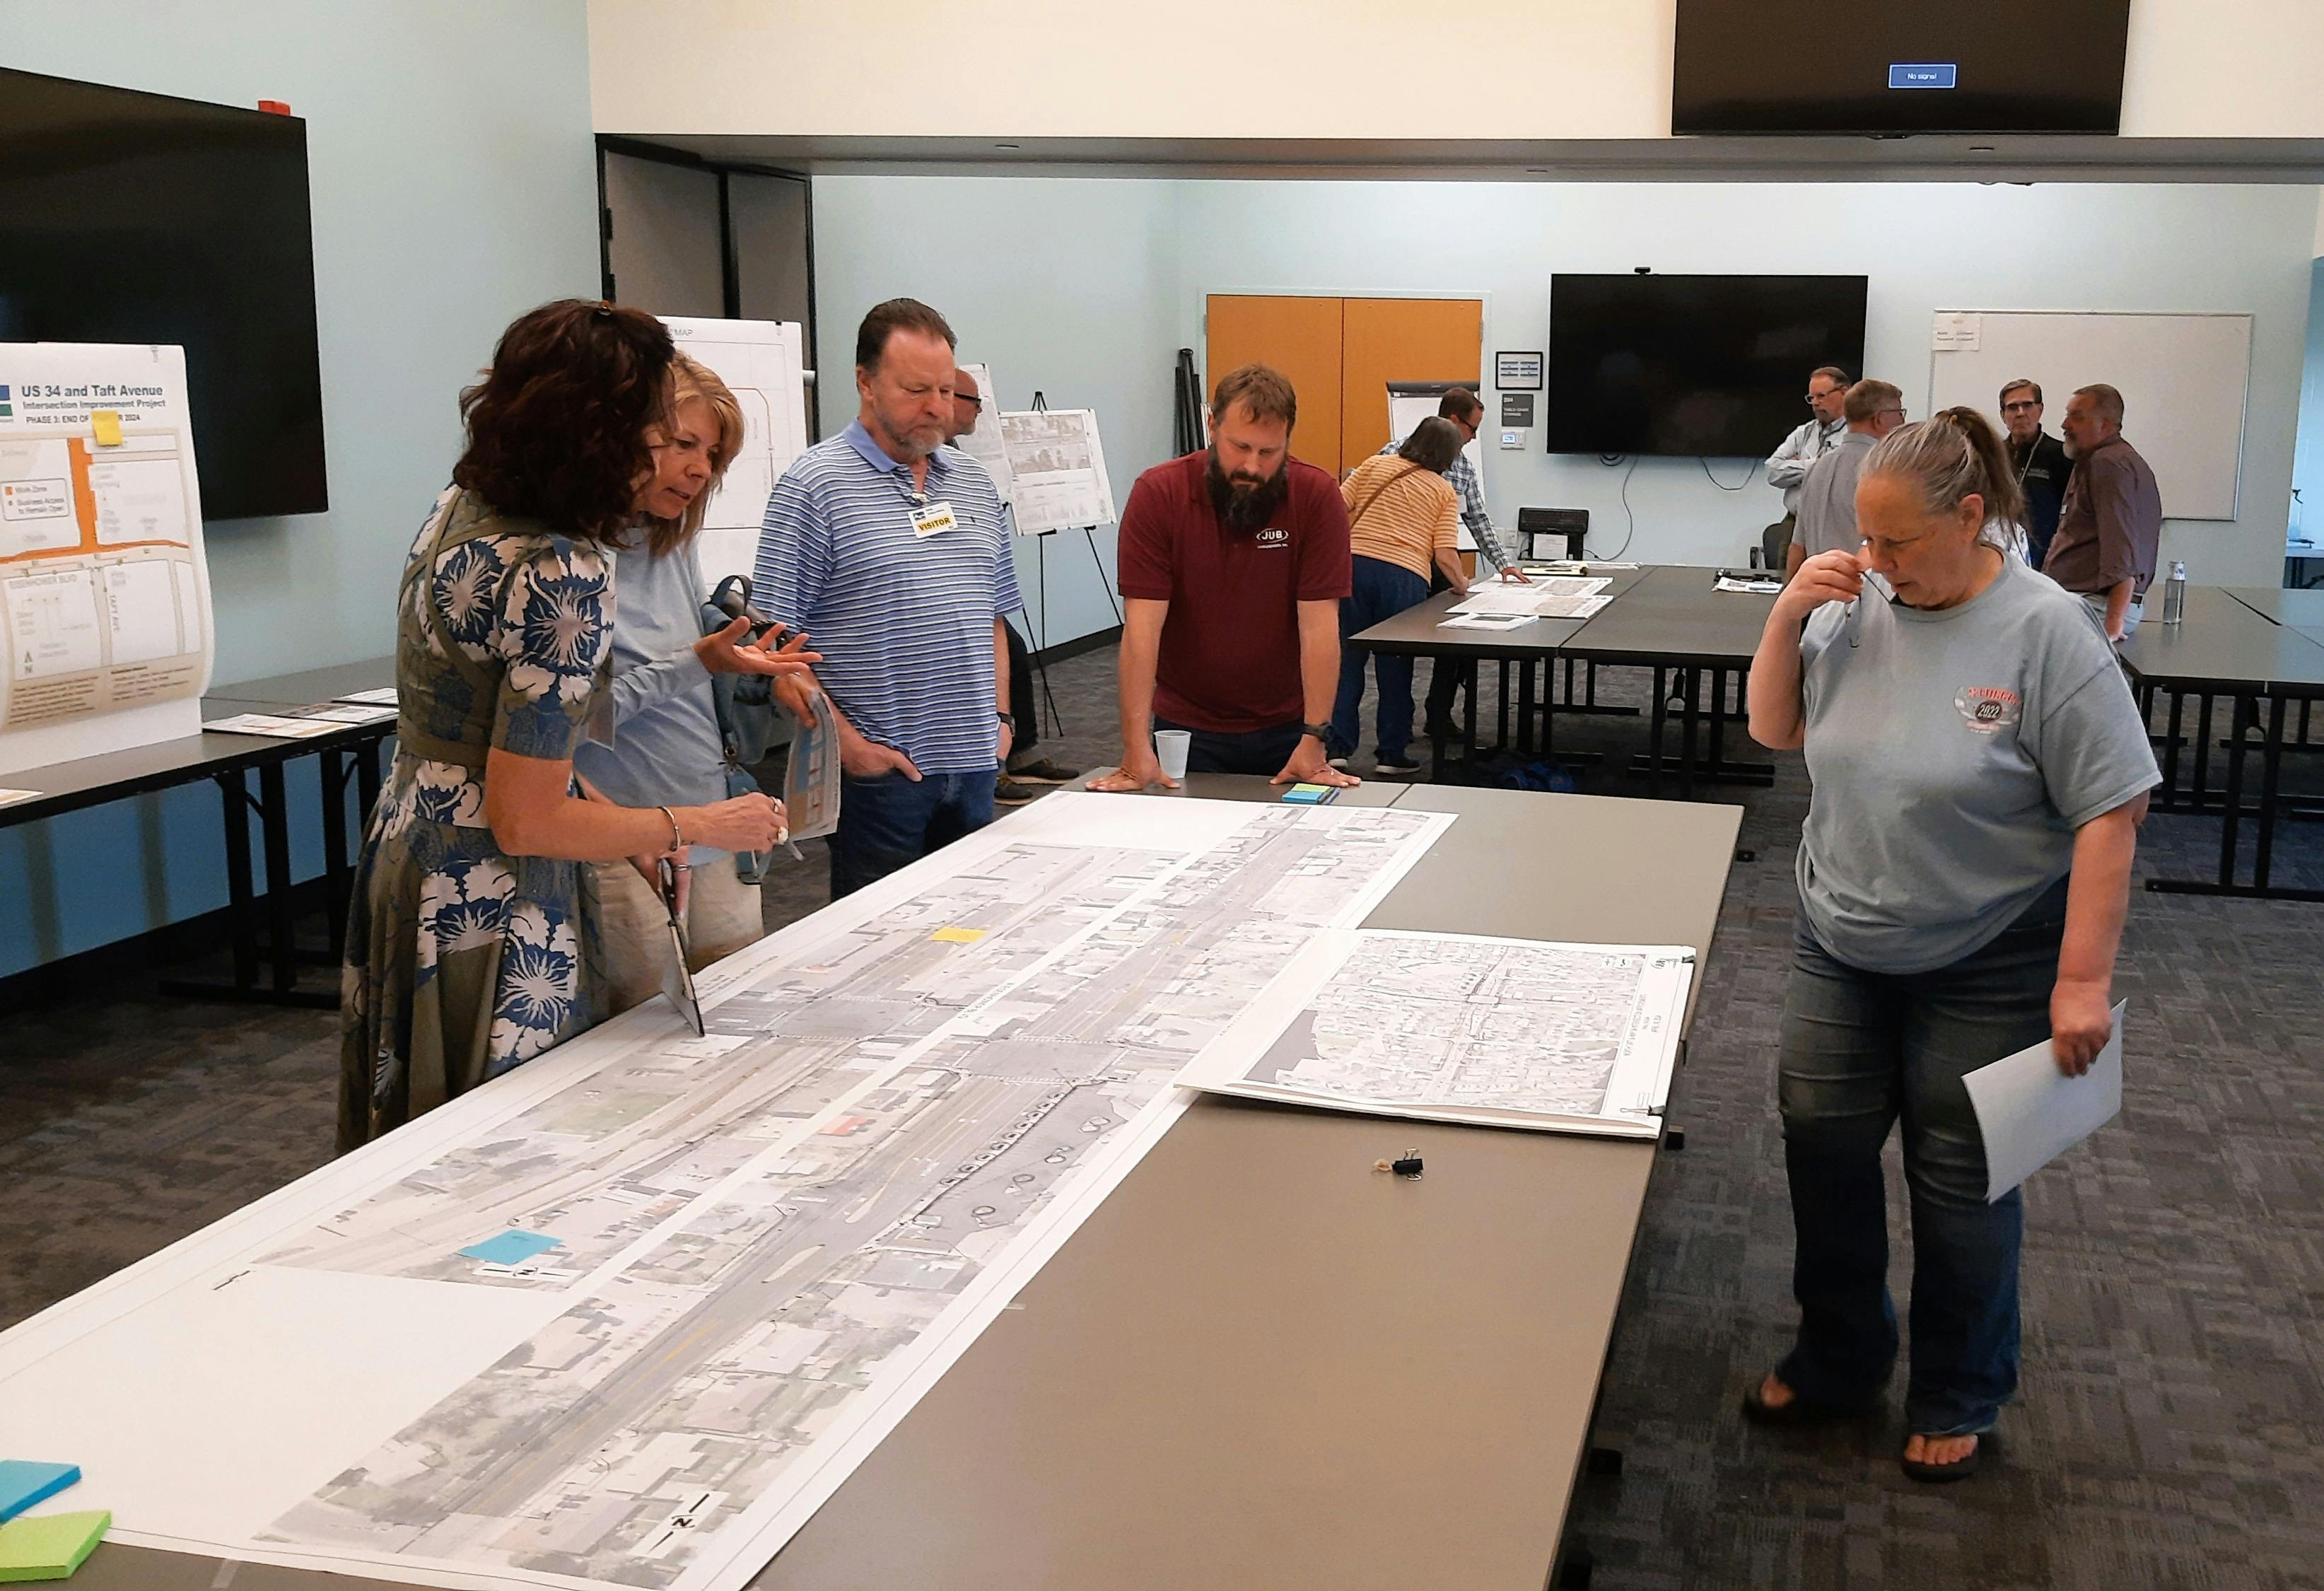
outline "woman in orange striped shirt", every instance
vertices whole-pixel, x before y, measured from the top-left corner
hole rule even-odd
[[[1458,456],[1464,438],[1451,421],[1433,417],[1422,422],[1397,452],[1367,458],[1342,485],[1351,526],[1352,595],[1341,602],[1342,669],[1333,717],[1333,765],[1345,768],[1356,749],[1367,661],[1373,662],[1379,683],[1375,772],[1393,775],[1415,773],[1419,766],[1408,757],[1413,728],[1412,658],[1372,653],[1351,643],[1351,636],[1427,598],[1432,564],[1458,593],[1467,591],[1467,578],[1457,555],[1458,498],[1444,473]]]

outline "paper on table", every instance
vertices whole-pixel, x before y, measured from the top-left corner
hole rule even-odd
[[[389,686],[349,693],[335,699],[347,703],[382,705],[395,705],[399,699],[397,687]]]
[[[1987,1202],[1995,1201],[2045,1164],[2120,1114],[2122,1077],[2122,1027],[2126,1004],[2118,1001],[2112,1010],[2113,1033],[2087,1072],[2077,1078],[2061,1072],[2048,1040],[1970,1072],[1964,1078],[1983,1135],[1988,1168]]]
[[[1453,613],[1479,613],[1548,615],[1570,600],[1592,597],[1604,591],[1610,582],[1607,579],[1549,576],[1527,585],[1479,582],[1448,610]]]
[[[1471,628],[1497,632],[1515,630],[1536,622],[1538,615],[1524,614],[1457,613],[1440,622],[1438,627]]]
[[[20,801],[36,798],[43,792],[29,790],[0,789],[0,808]]]
[[[247,735],[281,738],[307,738],[334,732],[345,726],[324,718],[284,717],[266,714],[248,713],[202,724],[202,728],[207,732]]]
[[[297,716],[303,718],[348,725],[366,725],[392,720],[399,717],[399,710],[395,706],[336,702],[302,708]]]
[[[1747,580],[1722,575],[1714,583],[1714,590],[1720,592],[1766,594],[1779,593],[1783,587],[1783,581],[1772,576],[1763,579]]]

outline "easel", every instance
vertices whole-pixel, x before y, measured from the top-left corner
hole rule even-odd
[[[1050,685],[1045,654],[1048,647],[1046,610],[1046,540],[1058,532],[1061,526],[1033,532],[1037,557],[1036,606],[1038,613],[1038,632],[1029,652],[1040,686],[1041,701],[1047,705],[1052,735],[1062,738],[1065,731]],[[1094,545],[1094,525],[1080,527],[1101,586],[1116,617],[1118,628],[1123,622],[1123,612],[1104,571],[1102,559]],[[1048,411],[1044,393],[1037,389],[1032,399],[1031,410],[1039,413]],[[1026,617],[1028,630],[1036,627],[1035,614],[1021,606],[1018,611]]]

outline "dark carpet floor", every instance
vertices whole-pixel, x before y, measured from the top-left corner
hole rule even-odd
[[[1774,788],[1725,787],[1748,810],[1735,867],[1674,1110],[1688,1145],[1660,1161],[1606,1386],[1600,1437],[1623,1449],[1621,1474],[1584,1481],[1568,1537],[1593,1554],[1599,1587],[1887,1586],[2264,1588],[2324,1586],[2324,906],[2135,893],[2116,986],[2131,1001],[2124,1117],[2028,1187],[2024,1384],[1985,1473],[1964,1485],[1923,1488],[1899,1475],[1896,1416],[1872,1430],[1784,1437],[1745,1425],[1735,1400],[1786,1342],[1790,1233],[1770,1068],[1793,917],[1792,857],[1807,791],[1796,758],[1782,757]],[[0,1043],[0,1326],[14,1321],[312,1168],[329,1152],[337,1049],[331,1015],[167,1002],[137,987],[111,999],[7,1019]],[[1114,758],[1111,652],[1061,662],[1050,680],[1067,730],[1044,748],[1081,767]],[[1636,719],[1559,719],[1560,751],[1608,754],[1578,775],[1584,791],[1641,793],[1626,761],[1644,742]],[[2205,876],[2217,856],[2217,819],[2157,816],[2143,837],[2140,876]],[[770,927],[823,903],[825,861],[816,845],[807,865],[782,870],[765,898]],[[2291,825],[2276,855],[2279,881],[2324,887],[2324,825]],[[1892,1197],[1900,1297],[1908,1253],[1899,1183]],[[1637,701],[1641,685],[1608,673],[1605,699]]]

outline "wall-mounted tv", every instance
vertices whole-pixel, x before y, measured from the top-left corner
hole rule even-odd
[[[0,340],[176,344],[184,347],[205,518],[220,519],[322,512],[327,503],[304,120],[293,116],[152,95],[0,68]]]
[[[1809,414],[1803,397],[1812,370],[1830,364],[1862,375],[1868,278],[1841,275],[1559,274],[1552,276],[1545,422],[1547,449],[1557,454],[1763,457]]]
[[[1678,134],[1752,134],[2080,133],[2112,134],[2118,132],[2130,0],[2076,0],[2056,5],[2015,0],[1677,0],[1672,128]]]

